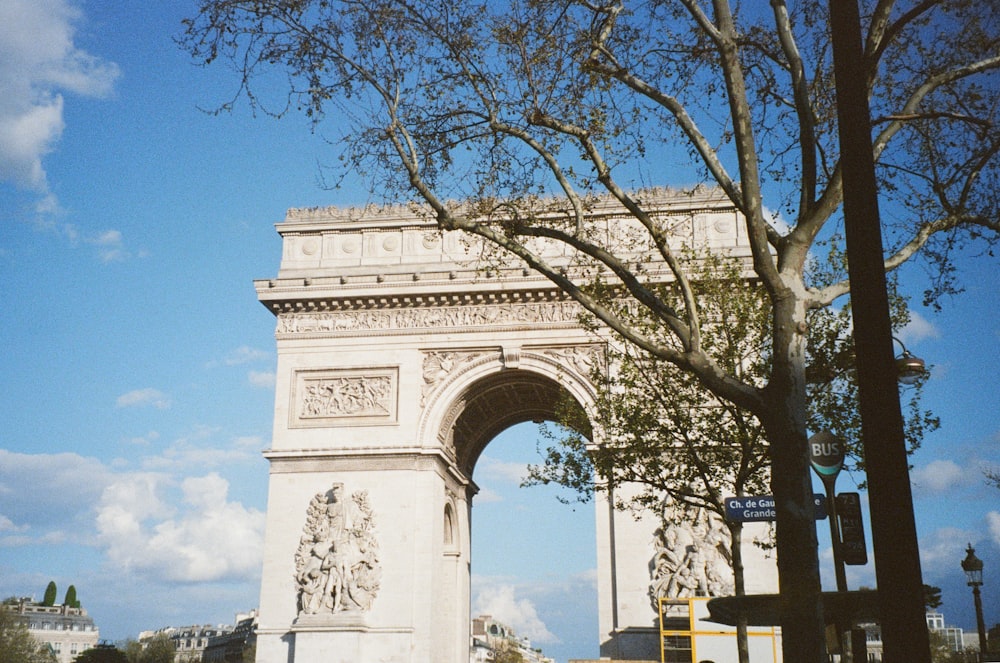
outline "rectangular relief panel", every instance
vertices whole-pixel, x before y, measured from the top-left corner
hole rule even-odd
[[[332,427],[350,425],[391,425],[397,423],[398,385],[398,367],[376,367],[370,368],[295,370],[290,401],[289,428],[320,427]]]

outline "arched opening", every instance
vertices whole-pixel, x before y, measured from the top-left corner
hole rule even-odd
[[[565,491],[549,486],[520,487],[520,479],[527,464],[541,462],[536,450],[539,434],[537,423],[525,422],[502,431],[484,449],[475,468],[474,478],[480,489],[471,508],[471,605],[473,618],[486,614],[513,629],[518,637],[528,637],[533,645],[557,661],[598,658],[598,597],[596,577],[595,512],[592,504],[565,504],[557,496],[570,497]]]
[[[538,423],[554,420],[559,406],[568,402],[568,392],[557,381],[539,373],[521,369],[495,372],[470,384],[461,397],[462,409],[451,429],[458,467],[480,490],[471,500],[470,519],[471,617],[487,615],[513,629],[517,637],[530,639],[533,646],[557,660],[598,657],[598,606],[594,506],[571,501],[574,496],[554,486],[521,487],[529,464],[540,464],[546,440],[541,439]]]

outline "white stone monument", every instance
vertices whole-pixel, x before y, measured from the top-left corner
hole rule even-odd
[[[460,233],[442,233],[418,209],[404,207],[294,209],[276,226],[284,244],[278,277],[255,282],[259,299],[277,318],[276,402],[272,446],[265,454],[271,465],[257,645],[258,663],[467,663],[469,654],[470,610],[470,517],[477,488],[472,479],[477,459],[492,439],[505,428],[524,421],[551,419],[561,394],[568,393],[586,409],[593,401],[591,367],[603,361],[604,342],[579,326],[580,308],[545,280],[509,258],[483,257],[483,247]],[[655,592],[682,592],[666,575],[665,539],[659,518],[638,521],[599,500],[596,506],[600,641],[602,655],[618,658],[659,657]],[[745,257],[749,250],[736,212],[711,191],[682,195],[656,192],[645,201],[670,221],[677,243],[699,243]],[[628,224],[628,214],[612,204],[597,204],[594,211],[613,233]],[[747,577],[751,591],[773,590],[773,570],[763,564]],[[572,269],[572,257],[561,247],[549,247],[547,258]],[[677,533],[688,537],[696,523],[679,523]],[[716,574],[693,581],[720,587]]]

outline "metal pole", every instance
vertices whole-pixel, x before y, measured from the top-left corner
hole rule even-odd
[[[830,523],[830,529],[832,546],[835,569],[836,585],[838,592],[844,592],[848,589],[847,584],[845,566],[843,558],[841,535],[837,512],[834,481],[828,482],[824,480],[824,486],[826,490],[827,510]]]
[[[848,590],[845,567],[842,550],[842,542],[837,510],[835,494],[835,488],[836,474],[832,478],[822,477],[826,494],[828,516],[830,523],[831,540],[833,553],[837,592],[844,592]],[[854,663],[853,644],[850,626],[842,615],[837,614],[835,618],[835,625],[840,646],[842,663]]]
[[[987,661],[988,649],[981,597],[981,593],[978,585],[973,585],[973,593],[976,612],[978,633],[980,648],[980,661]]]
[[[843,183],[845,231],[856,349],[862,436],[867,472],[874,553],[884,651],[886,663],[930,663],[930,649],[924,609],[922,581],[902,419],[894,361],[872,145],[867,79],[868,69],[864,58],[857,0],[829,0]]]

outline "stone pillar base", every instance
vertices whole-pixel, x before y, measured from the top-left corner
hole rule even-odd
[[[300,617],[293,626],[291,633],[291,654],[288,663],[309,663],[320,661],[327,663],[418,663],[412,659],[412,629],[371,628],[363,625],[335,625],[333,616],[320,616],[310,615],[309,617],[326,617],[323,624],[304,624]],[[320,620],[306,619],[311,622]]]

